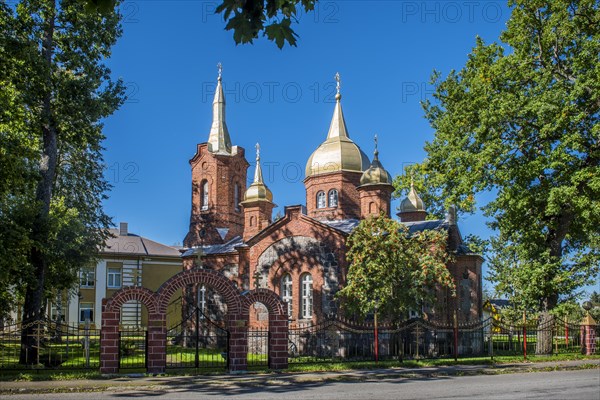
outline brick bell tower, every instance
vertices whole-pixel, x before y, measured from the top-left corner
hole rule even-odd
[[[272,201],[273,197],[272,193],[264,183],[260,161],[260,148],[258,142],[256,145],[256,166],[254,180],[244,195],[244,201],[241,203],[244,209],[245,223],[243,235],[243,239],[245,242],[272,223],[272,211],[275,205]]]
[[[375,147],[373,159],[369,168],[362,175],[360,181],[361,185],[357,189],[359,193],[361,213],[361,218],[366,218],[370,216],[377,216],[382,213],[389,218],[391,213],[391,197],[393,190],[392,180],[391,176],[385,169],[379,160],[378,156],[377,139],[377,135],[375,135]]]
[[[336,104],[326,140],[313,152],[306,164],[306,177],[304,181],[306,192],[306,204],[308,216],[320,220],[330,220],[359,219],[361,215],[361,207],[358,189],[363,172],[369,168],[370,163],[368,158],[358,145],[351,140],[348,133],[341,105],[340,82],[339,74],[336,74],[337,87]]]
[[[244,228],[244,215],[240,203],[246,190],[246,176],[249,165],[245,157],[245,150],[241,147],[232,145],[225,118],[225,99],[221,82],[222,68],[219,63],[219,74],[213,104],[213,119],[208,141],[197,145],[197,151],[193,158],[189,160],[192,172],[192,204],[189,231],[184,240],[184,246],[189,247],[214,244],[222,244],[238,236],[242,236]]]

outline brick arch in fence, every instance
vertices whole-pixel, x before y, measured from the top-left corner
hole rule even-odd
[[[276,369],[287,368],[287,313],[284,303],[273,291],[266,289],[259,289],[251,292],[241,293],[229,279],[219,272],[203,270],[187,270],[179,273],[168,280],[155,292],[143,287],[129,287],[119,290],[109,299],[103,299],[102,312],[102,323],[100,345],[100,372],[105,373],[117,373],[119,365],[119,350],[118,346],[120,314],[121,306],[127,301],[138,300],[148,308],[148,328],[147,367],[149,373],[163,373],[166,367],[166,342],[167,336],[166,317],[167,305],[175,291],[188,285],[203,284],[210,286],[222,295],[228,307],[226,326],[229,333],[229,371],[245,371],[247,367],[247,334],[249,315],[249,307],[256,302],[261,302],[268,308],[270,324],[269,357],[269,367]]]
[[[183,288],[188,285],[202,284],[210,287],[220,294],[224,299],[227,305],[228,314],[240,314],[242,307],[242,298],[239,291],[232,281],[220,273],[212,270],[189,270],[175,275],[161,285],[157,291],[159,312],[166,313],[169,302],[174,293],[179,289]]]
[[[243,313],[248,319],[250,306],[257,302],[264,304],[268,310],[269,316],[269,333],[268,354],[269,368],[274,369],[286,369],[288,366],[288,323],[287,308],[285,304],[277,294],[271,290],[267,289],[256,289],[244,294]]]
[[[158,312],[157,294],[149,289],[141,287],[127,287],[118,291],[109,299],[103,299],[102,304],[102,321],[100,337],[100,371],[103,373],[114,373],[118,372],[119,366],[119,335],[120,313],[121,308],[124,303],[129,301],[136,300],[145,305],[148,311],[148,320],[153,322],[156,320],[166,319],[165,315]],[[148,331],[149,339],[160,332],[158,325],[149,324]],[[155,342],[149,343],[147,351],[149,355],[158,350]],[[148,360],[149,371],[157,371],[154,366],[152,360]]]

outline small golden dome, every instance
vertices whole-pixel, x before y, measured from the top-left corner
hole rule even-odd
[[[400,206],[400,212],[426,211],[424,203],[416,191],[412,182],[411,183],[411,187],[407,197],[402,200]]]
[[[272,202],[273,198],[272,192],[268,188],[264,183],[262,174],[262,170],[260,164],[260,147],[258,143],[256,145],[257,156],[256,154],[256,167],[254,179],[253,183],[248,187],[246,191],[244,196],[244,200],[241,204],[257,201],[267,201]]]
[[[307,178],[315,175],[340,171],[345,171],[362,172],[369,168],[370,163],[368,158],[362,150],[350,138],[348,134],[340,100],[342,95],[339,92],[339,75],[335,75],[338,82],[338,92],[336,96],[336,103],[327,138],[311,155],[307,162],[305,172]]]
[[[272,192],[263,183],[259,183],[253,182],[250,186],[246,191],[244,198],[244,202],[242,203],[260,200],[264,200],[272,202],[273,198]]]
[[[369,168],[365,171],[361,177],[360,182],[361,185],[392,185],[392,180],[391,175],[385,170],[378,158],[377,139],[377,135],[375,135],[375,146],[374,157],[372,162]]]

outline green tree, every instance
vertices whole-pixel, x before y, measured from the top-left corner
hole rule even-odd
[[[455,290],[455,285],[446,265],[449,260],[449,255],[446,250],[447,233],[430,229],[410,235],[407,228],[398,222],[383,216],[362,220],[347,239],[347,259],[349,266],[346,284],[337,296],[344,301],[349,311],[364,316],[374,311],[376,305],[379,314],[393,321],[403,320],[410,309],[418,309],[425,304],[431,304],[435,297],[435,291],[443,289]]]
[[[1,142],[0,152],[12,156],[2,159],[2,172],[7,174],[6,185],[1,187],[0,220],[0,281],[3,293],[15,291],[23,297],[23,321],[43,318],[43,307],[50,294],[75,285],[78,268],[92,262],[107,237],[110,220],[102,210],[101,203],[109,186],[103,177],[102,142],[102,119],[113,113],[124,101],[124,88],[121,82],[111,80],[110,71],[104,63],[121,31],[119,14],[113,11],[102,14],[84,12],[84,4],[77,0],[22,0],[14,8],[2,7],[0,50],[8,68],[2,75],[2,102],[11,106],[0,113]],[[22,331],[21,362],[32,363],[38,354],[29,328]],[[14,301],[9,295],[4,301]]]
[[[258,39],[260,34],[275,42],[280,49],[287,43],[292,46],[296,46],[298,36],[292,28],[293,24],[298,22],[300,13],[313,11],[317,0],[223,0],[221,4],[217,7],[216,12],[222,14],[226,23],[225,30],[233,30],[233,38],[237,44],[253,43],[255,39]],[[86,8],[90,13],[99,12],[104,13],[109,12],[114,8],[115,0],[81,0],[86,4]]]
[[[433,77],[435,101],[423,103],[426,116],[435,130],[434,140],[426,144],[427,158],[421,167],[431,195],[440,203],[457,204],[465,213],[474,211],[476,194],[486,192],[494,193],[496,198],[483,206],[484,213],[492,219],[491,227],[497,231],[495,254],[490,263],[490,279],[497,284],[498,293],[509,295],[511,302],[521,309],[531,307],[542,312],[541,323],[550,318],[549,312],[562,301],[570,299],[599,272],[600,260],[600,127],[599,121],[600,98],[600,12],[597,0],[511,0],[512,14],[500,38],[503,43],[486,44],[479,38],[464,67],[459,71],[452,71],[444,80],[437,71]],[[546,341],[539,341],[538,352],[545,353],[552,350]]]

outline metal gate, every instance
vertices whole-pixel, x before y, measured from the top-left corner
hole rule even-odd
[[[119,369],[147,369],[147,359],[148,337],[146,327],[123,325],[119,331]]]
[[[269,358],[269,345],[270,335],[268,329],[262,328],[249,328],[247,332],[248,345],[247,364],[249,369],[261,369],[266,368],[270,365]]]
[[[191,368],[208,371],[220,371],[228,369],[229,333],[222,325],[212,320],[202,312],[200,308],[196,307],[182,322],[167,330],[167,353],[166,368]]]

